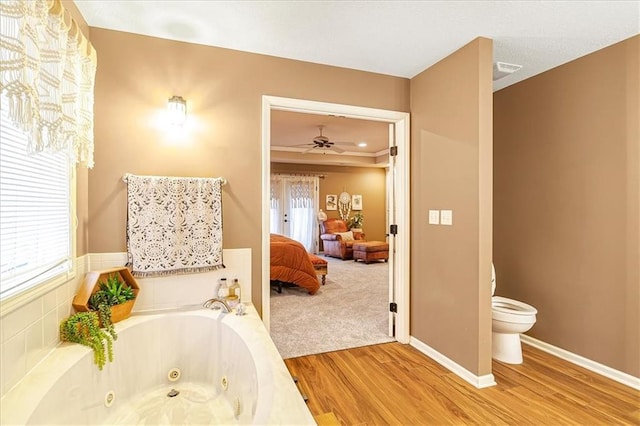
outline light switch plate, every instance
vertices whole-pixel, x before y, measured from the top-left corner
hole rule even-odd
[[[443,225],[452,225],[453,217],[453,215],[452,210],[440,210],[440,223]]]
[[[433,224],[438,225],[440,222],[440,214],[439,210],[429,210],[429,214],[428,221],[429,224]]]

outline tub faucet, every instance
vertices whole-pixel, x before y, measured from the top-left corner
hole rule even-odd
[[[223,307],[222,308],[225,313],[231,312],[231,308],[225,300],[217,298],[213,298],[208,300],[203,304],[204,309],[205,308],[209,308],[213,309],[214,304],[219,304]]]

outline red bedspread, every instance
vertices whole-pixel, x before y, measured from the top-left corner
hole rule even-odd
[[[304,288],[311,294],[315,294],[320,286],[315,270],[306,250],[302,244],[296,241],[278,234],[271,234],[270,255],[270,280],[275,280],[287,283],[291,283]]]

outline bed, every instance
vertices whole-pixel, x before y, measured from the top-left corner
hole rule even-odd
[[[316,293],[320,287],[314,267],[304,246],[300,243],[287,237],[277,234],[270,234],[270,281],[277,282],[294,284],[307,290],[312,295]]]

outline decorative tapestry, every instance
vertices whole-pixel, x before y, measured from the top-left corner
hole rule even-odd
[[[143,277],[202,272],[223,268],[222,247],[222,178],[200,178],[145,176],[127,175],[127,186],[128,209],[127,218],[127,236],[128,264],[134,276]]]

